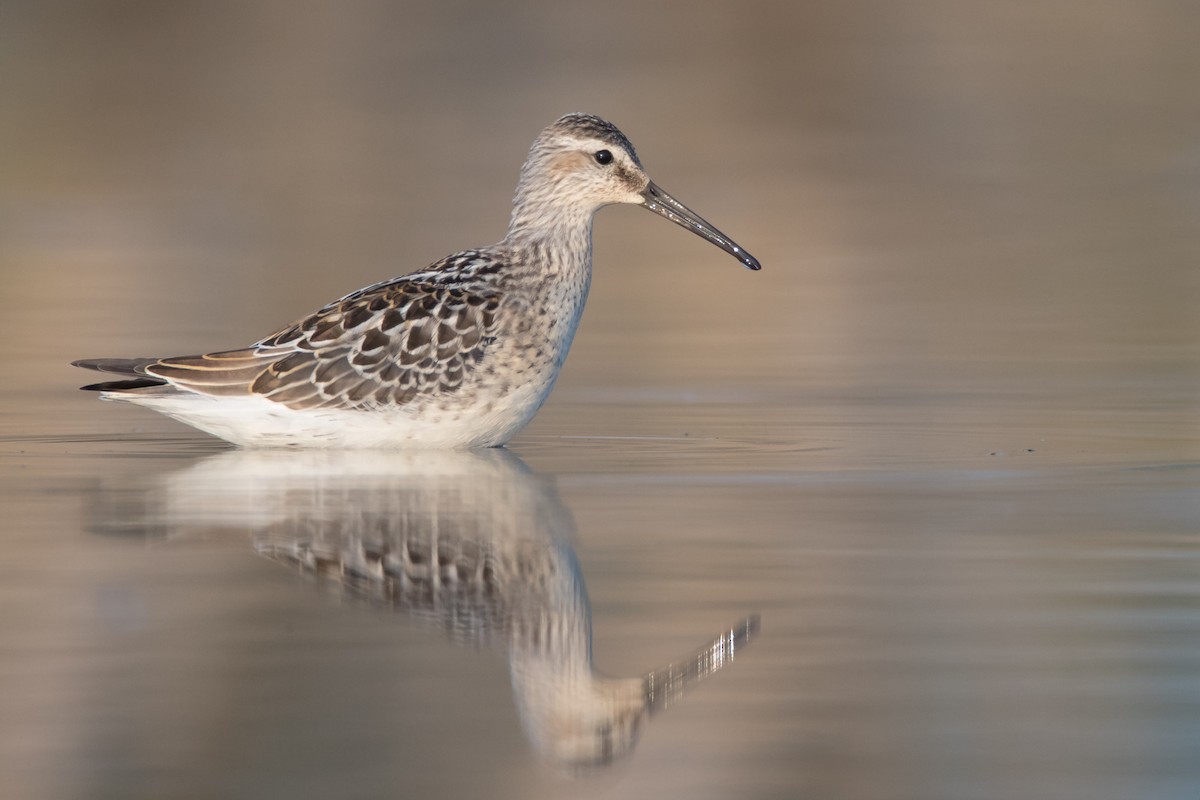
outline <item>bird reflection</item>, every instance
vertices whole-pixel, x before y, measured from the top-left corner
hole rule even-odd
[[[573,771],[606,764],[633,750],[646,719],[680,699],[696,683],[731,662],[758,631],[758,617],[748,617],[690,655],[639,677],[607,678],[593,671],[591,648],[591,616],[583,577],[570,542],[574,521],[553,486],[506,449],[477,452],[354,452],[236,451],[219,454],[166,477],[156,503],[166,533],[194,526],[233,526],[252,529],[256,551],[348,597],[409,614],[446,631],[458,643],[499,648],[507,658],[516,705],[527,736],[542,756]],[[100,515],[111,521],[129,518],[126,512]],[[139,515],[144,522],[159,514]]]

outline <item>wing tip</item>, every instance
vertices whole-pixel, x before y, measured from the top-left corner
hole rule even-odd
[[[80,391],[109,392],[122,392],[154,387],[165,387],[168,382],[150,378],[136,378],[127,380],[109,381],[86,385],[80,387]]]

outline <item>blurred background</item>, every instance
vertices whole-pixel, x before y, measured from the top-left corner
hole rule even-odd
[[[11,379],[0,393],[1,495],[7,508],[3,684],[28,690],[1,703],[0,769],[23,796],[106,796],[301,796],[350,785],[366,796],[405,795],[406,778],[431,795],[698,797],[1195,797],[1200,791],[1200,608],[1197,604],[1200,362],[1200,7],[1170,0],[967,3],[940,0],[576,2],[73,2],[0,0],[0,359]],[[619,775],[566,783],[537,771],[521,742],[502,665],[465,662],[460,647],[415,660],[429,633],[326,607],[250,556],[245,540],[198,552],[116,545],[87,531],[111,479],[141,479],[222,451],[222,445],[147,412],[82,396],[71,358],[195,353],[244,345],[347,292],[503,236],[518,169],[537,131],[568,110],[610,118],[632,139],[651,177],[762,260],[760,274],[642,209],[606,208],[596,217],[593,295],[557,390],[513,450],[558,486],[580,529],[576,547],[592,595],[601,668],[635,675],[748,613],[763,611],[763,636],[744,659],[651,731]],[[461,711],[456,686],[480,682],[471,696],[487,756],[455,739],[451,722],[424,738],[401,721],[429,693]],[[258,760],[220,741],[235,726],[301,743]],[[193,665],[171,679],[174,647],[196,656],[214,640],[231,661],[218,680]],[[203,698],[256,696],[292,667],[303,677],[214,722]],[[298,713],[295,699],[331,682],[363,692]],[[383,690],[405,694],[403,711],[372,706]],[[118,627],[73,650],[98,617]],[[445,785],[410,773],[430,763],[452,776]],[[455,754],[477,759],[475,777],[454,770]],[[350,748],[359,722],[377,749]],[[110,706],[117,686],[137,702]]]
[[[701,242],[632,207],[606,210],[597,217],[595,293],[562,385],[573,390],[669,384],[678,376],[784,390],[847,387],[847,379],[919,391],[950,388],[988,372],[1000,382],[1027,378],[1028,362],[1084,380],[1104,368],[1173,372],[1196,363],[1198,281],[1196,221],[1200,193],[1200,98],[1193,90],[1200,16],[1188,3],[605,3],[42,3],[3,3],[0,215],[5,303],[42,309],[59,333],[100,353],[178,352],[242,345],[354,288],[423,266],[452,251],[502,237],[517,171],[535,133],[562,113],[580,109],[612,119],[632,138],[653,178],[757,254],[768,269],[751,276]],[[5,360],[28,358],[24,317],[5,313]]]

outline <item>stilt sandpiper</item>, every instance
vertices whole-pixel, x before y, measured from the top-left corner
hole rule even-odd
[[[600,207],[616,203],[638,204],[700,235],[754,270],[761,268],[756,258],[649,180],[630,141],[615,126],[595,116],[575,113],[561,117],[537,136],[520,174],[507,236],[495,245],[455,253],[422,270],[361,289],[243,349],[180,357],[79,360],[74,365],[119,375],[121,379],[82,387],[101,392],[103,398],[140,404],[241,446],[470,448],[502,445],[526,425],[546,399],[563,364],[578,325],[590,284],[592,218]]]

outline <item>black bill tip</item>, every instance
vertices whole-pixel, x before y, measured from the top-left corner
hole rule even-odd
[[[757,271],[761,269],[761,263],[731,239],[690,209],[681,203],[654,183],[650,182],[642,194],[644,207],[705,239],[736,258],[750,270]]]

